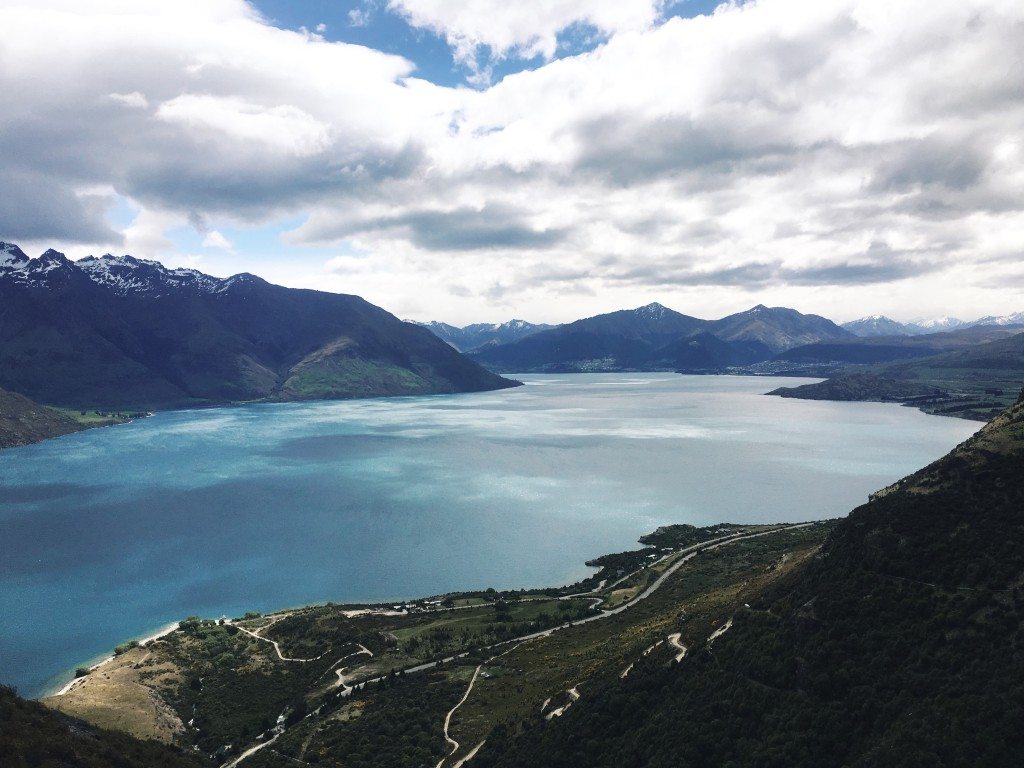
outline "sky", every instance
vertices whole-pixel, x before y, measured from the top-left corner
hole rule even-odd
[[[464,323],[521,319],[560,322],[655,301],[699,317],[717,317],[761,303],[821,314],[842,321],[880,312],[901,320],[949,315],[968,317],[1024,311],[1024,4],[1017,0],[753,0],[720,4],[700,0],[253,0],[0,0],[0,240],[18,243],[32,256],[52,246],[71,257],[122,252],[224,276],[247,270],[282,285],[358,294],[404,318]]]

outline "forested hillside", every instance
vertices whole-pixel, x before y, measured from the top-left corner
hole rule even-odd
[[[594,691],[563,717],[519,732],[503,729],[474,760],[480,768],[524,766],[919,766],[1006,766],[1019,764],[1024,744],[1024,445],[1024,400],[1017,404],[948,456],[878,494],[835,527],[815,559],[735,615],[729,632],[694,649],[681,665],[655,665]]]

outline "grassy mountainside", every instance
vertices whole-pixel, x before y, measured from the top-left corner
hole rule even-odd
[[[982,420],[992,418],[1012,401],[1024,381],[1024,333],[1016,333],[1010,336],[933,356],[869,367],[855,373],[840,374],[820,383],[777,389],[768,394],[801,399],[842,400],[903,402],[916,405],[930,412]]]
[[[154,742],[140,741],[121,733],[99,729],[82,721],[58,714],[38,703],[21,699],[11,689],[0,686],[0,764],[6,768],[197,768],[214,765],[201,755]]]
[[[878,494],[834,527],[817,556],[734,614],[729,631],[692,649],[683,664],[639,669],[626,684],[607,684],[547,726],[491,740],[475,761],[482,768],[522,766],[887,766],[1005,766],[1017,764],[1024,747],[1024,407],[1022,400],[946,457]]]

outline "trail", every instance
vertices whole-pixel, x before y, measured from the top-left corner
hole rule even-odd
[[[226,624],[234,626],[239,630],[248,635],[256,639],[272,644],[280,661],[291,662],[306,663],[319,660],[330,651],[326,651],[318,657],[308,659],[292,658],[284,656],[278,642],[261,636],[259,632],[267,630],[275,624],[285,618],[291,615],[290,613],[280,615],[264,626],[252,631],[236,623],[229,619],[224,622]]]
[[[472,759],[485,744],[486,739],[475,746],[466,756],[462,758],[453,765],[453,768],[459,768]]]
[[[559,717],[572,706],[572,704],[580,699],[580,695],[578,689],[579,684],[566,691],[570,698],[570,700],[560,707],[552,711],[546,715],[546,719],[550,721],[555,717]]]
[[[681,641],[681,633],[673,633],[668,636],[668,642],[680,651],[674,656],[674,661],[678,663],[686,656],[688,649]]]
[[[283,732],[275,734],[272,738],[267,741],[259,743],[243,752],[236,758],[230,762],[225,764],[222,768],[233,768],[254,754],[272,744],[281,736]]]
[[[522,644],[531,640],[549,636],[553,633],[568,627],[603,619],[621,613],[654,593],[683,565],[698,554],[716,549],[734,542],[812,526],[815,522],[785,525],[750,534],[732,534],[696,544],[668,554],[666,558],[676,554],[684,555],[635,598],[613,609],[602,610],[591,616],[488,646],[485,651],[509,644],[514,645],[491,657],[477,667],[469,686],[460,702],[446,715],[444,727],[445,740],[454,747],[449,754],[438,762],[435,768],[442,768],[445,761],[456,753],[459,747],[458,742],[450,738],[448,731],[452,715],[467,699],[482,667],[494,659],[513,651]],[[408,667],[402,671],[407,674],[434,669],[440,664],[446,664],[469,656],[468,651],[438,660]],[[272,740],[252,747],[223,768],[234,768],[246,758],[273,741],[276,737]],[[273,643],[281,660],[307,662],[316,659],[289,659],[283,656],[276,642],[262,637],[239,626],[238,628],[257,639]],[[355,686],[345,686],[339,695],[348,697],[354,689],[383,680],[384,675],[360,682]],[[288,614],[279,617],[261,629],[265,629]],[[631,664],[619,677],[625,677],[631,669]],[[316,711],[305,717],[315,716]],[[662,558],[652,565],[666,559]]]
[[[714,640],[723,635],[733,626],[733,619],[729,618],[725,624],[717,629],[708,637],[707,642],[708,646],[710,647]]]
[[[509,653],[519,647],[525,641],[521,641],[511,647],[490,657],[476,667],[469,684],[461,699],[446,715],[444,722],[443,731],[446,742],[453,746],[450,752],[438,762],[435,768],[441,768],[447,759],[454,756],[460,747],[459,743],[451,737],[449,731],[451,718],[454,714],[468,699],[483,667],[494,660]],[[456,764],[456,768],[466,762],[473,756],[483,743],[482,741],[472,752]]]
[[[352,689],[345,680],[344,675],[344,671],[349,667],[338,667],[337,665],[349,658],[360,655],[367,655],[373,658],[373,653],[367,648],[361,644],[356,643],[360,650],[343,657],[333,664],[332,667],[336,667],[334,670],[337,677],[337,681],[333,687],[335,688],[339,687],[343,688],[345,694],[350,693]]]

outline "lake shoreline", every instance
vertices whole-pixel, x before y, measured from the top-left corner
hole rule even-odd
[[[489,393],[256,405],[157,413],[120,432],[90,430],[14,452],[0,452],[0,532],[9,553],[0,580],[0,610],[9,620],[0,644],[0,679],[33,697],[61,691],[83,659],[100,664],[125,637],[144,637],[183,615],[240,616],[246,611],[337,602],[358,608],[474,587],[505,589],[572,582],[591,574],[584,561],[636,545],[637,536],[674,521],[703,526],[722,519],[744,524],[833,518],[962,441],[973,425],[887,405],[806,402],[762,396],[765,390],[785,382],[738,376],[620,375],[530,376],[526,387]]]

